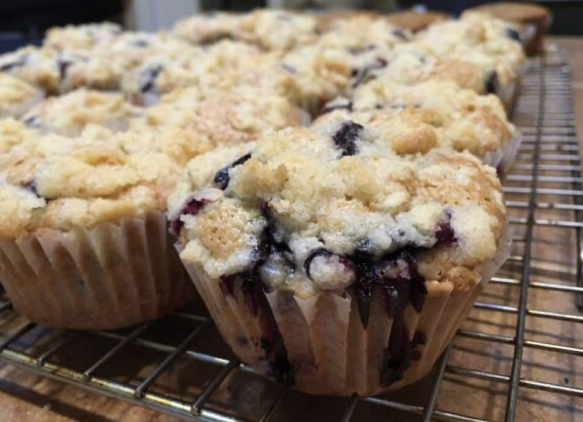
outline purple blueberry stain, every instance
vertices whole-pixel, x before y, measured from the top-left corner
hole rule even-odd
[[[357,154],[356,141],[359,137],[360,133],[364,128],[363,126],[359,124],[352,121],[344,121],[341,125],[339,129],[332,135],[332,139],[337,147],[342,150],[342,156],[351,156]]]
[[[181,217],[185,215],[196,215],[200,210],[208,201],[195,199],[194,197],[189,197],[185,202],[183,206],[178,214],[170,223],[169,232],[176,237],[179,236],[181,230],[184,224]]]
[[[439,245],[452,246],[457,244],[457,239],[453,228],[451,225],[451,219],[452,215],[450,210],[446,210],[445,215],[446,219],[437,223],[436,231],[435,232],[436,242],[433,246],[441,246]]]
[[[232,163],[220,169],[215,175],[213,179],[213,182],[218,189],[224,190],[228,187],[230,180],[229,171],[235,167],[244,164],[247,160],[251,158],[251,153],[249,153],[239,158]]]

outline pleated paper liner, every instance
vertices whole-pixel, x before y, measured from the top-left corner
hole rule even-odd
[[[488,281],[509,255],[510,233],[506,230],[495,259],[483,265],[480,277],[472,283],[460,285],[450,283],[426,282],[427,295],[420,314],[409,303],[404,310],[401,324],[395,324],[395,318],[389,316],[380,290],[373,291],[368,324],[364,328],[360,315],[357,301],[349,294],[320,293],[306,300],[299,299],[289,292],[279,291],[258,295],[249,295],[239,282],[228,288],[220,280],[209,278],[200,265],[184,263],[223,337],[241,359],[261,374],[291,384],[295,389],[313,394],[347,396],[355,393],[362,396],[373,395],[407,385],[425,376],[430,370],[472,308],[476,299]],[[387,364],[386,352],[392,330],[396,327],[407,336],[403,343],[411,353],[412,361],[402,364],[406,368],[401,379],[391,379],[381,382],[381,375]]]
[[[125,218],[114,224],[109,222],[101,223],[91,229],[78,228],[68,231],[42,229],[16,239],[0,239],[0,280],[18,312],[34,322],[51,327],[89,330],[122,328],[154,319],[193,300],[195,293],[172,243],[176,241],[168,233],[164,213],[151,211],[145,218]]]

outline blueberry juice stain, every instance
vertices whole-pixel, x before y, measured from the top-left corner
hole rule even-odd
[[[295,384],[295,372],[288,359],[287,352],[282,336],[266,296],[265,287],[259,275],[260,268],[272,254],[286,254],[290,252],[286,242],[277,234],[272,214],[267,204],[264,204],[262,212],[268,223],[263,231],[258,245],[253,252],[253,264],[250,270],[221,277],[219,283],[222,293],[226,296],[234,296],[235,289],[239,288],[249,311],[259,322],[262,334],[259,343],[266,359],[269,363],[271,375],[277,382],[290,386]]]

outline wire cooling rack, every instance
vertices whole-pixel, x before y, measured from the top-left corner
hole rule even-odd
[[[314,397],[295,392],[259,377],[238,361],[221,339],[204,309],[190,309],[174,313],[160,320],[128,330],[87,333],[51,330],[29,323],[16,314],[6,299],[0,301],[0,360],[36,373],[187,419],[216,422],[257,421],[432,421],[486,422],[497,421],[576,421],[583,413],[583,324],[582,307],[583,193],[570,87],[570,71],[558,51],[552,49],[547,55],[530,61],[514,111],[514,121],[524,136],[517,160],[505,183],[505,190],[514,236],[512,256],[488,286],[468,318],[429,376],[412,386],[378,397],[356,398]]]

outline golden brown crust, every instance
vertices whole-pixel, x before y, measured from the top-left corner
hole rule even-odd
[[[425,29],[434,23],[450,19],[450,15],[444,12],[434,11],[429,11],[419,12],[411,9],[398,12],[390,13],[386,18],[390,23],[413,32],[417,32]]]

